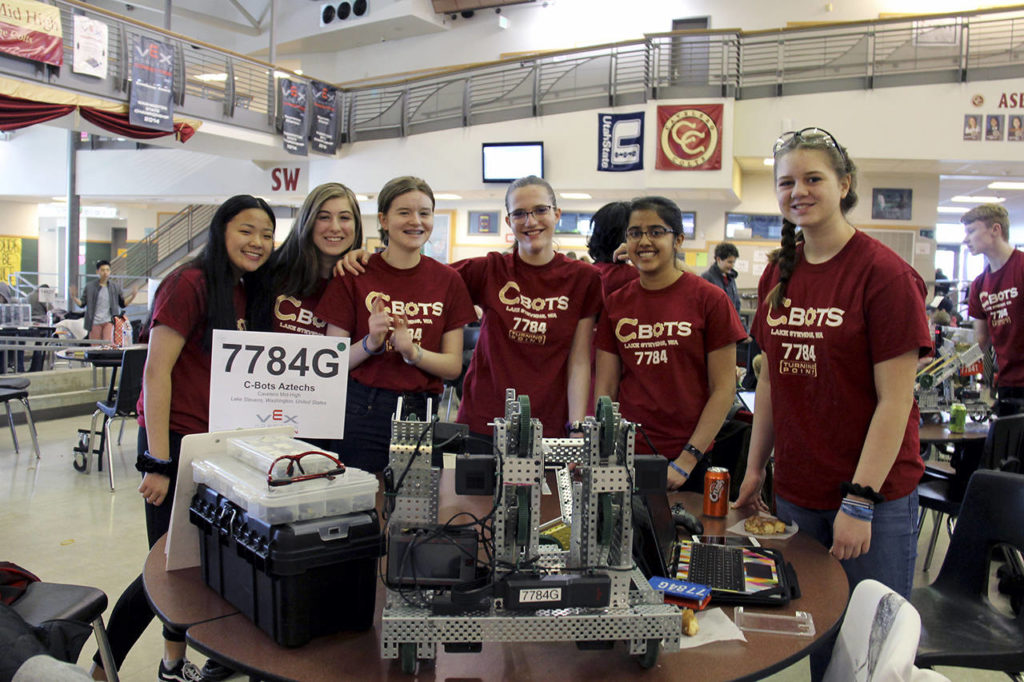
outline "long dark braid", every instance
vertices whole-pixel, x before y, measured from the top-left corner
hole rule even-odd
[[[785,297],[786,289],[796,265],[797,255],[797,240],[796,225],[788,220],[783,219],[781,235],[781,246],[770,255],[769,260],[779,268],[779,280],[775,287],[769,292],[767,300],[771,309],[782,309]]]

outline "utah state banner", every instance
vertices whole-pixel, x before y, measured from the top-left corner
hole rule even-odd
[[[723,104],[694,105],[658,106],[658,146],[656,170],[721,170],[722,122]]]

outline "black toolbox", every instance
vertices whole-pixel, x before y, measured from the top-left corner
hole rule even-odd
[[[364,630],[372,626],[375,608],[377,561],[383,548],[377,512],[371,510],[275,525],[250,516],[241,508],[206,485],[200,484],[190,506],[190,521],[200,529],[201,567],[205,583],[237,608],[282,646],[300,646],[315,637],[343,630]]]

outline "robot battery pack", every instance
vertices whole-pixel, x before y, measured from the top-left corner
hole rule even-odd
[[[530,610],[568,608],[599,608],[606,607],[610,604],[611,581],[609,576],[601,574],[589,575],[577,575],[567,574],[538,576],[518,574],[512,574],[504,582],[505,608],[512,610]]]

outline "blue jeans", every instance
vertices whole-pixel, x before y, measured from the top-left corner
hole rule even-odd
[[[420,419],[427,419],[426,412],[427,399],[432,398],[432,412],[436,413],[439,406],[439,396],[425,393],[402,394],[394,391],[366,386],[350,379],[347,392],[344,436],[336,449],[344,465],[375,473],[379,472],[388,466],[391,434],[391,422],[399,397],[403,397],[403,418],[414,413]],[[431,451],[427,442],[427,452]]]
[[[917,532],[918,496],[915,490],[907,496],[875,505],[869,552],[857,558],[840,562],[848,578],[851,590],[863,579],[872,578],[888,586],[908,598],[913,585],[913,576],[917,553]],[[786,522],[795,521],[801,530],[810,534],[826,547],[831,547],[833,524],[837,510],[813,510],[802,508],[777,495],[776,501],[778,518]]]
[[[912,587],[917,551],[917,533],[918,495],[916,489],[907,496],[875,505],[869,551],[855,559],[840,561],[846,573],[851,591],[863,579],[874,578],[908,598]],[[831,547],[833,539],[833,523],[838,510],[811,510],[796,505],[776,495],[776,511],[779,518],[787,523],[795,521],[802,532],[807,532],[827,548]],[[831,658],[835,637],[824,639],[810,655],[811,680],[821,680]]]

